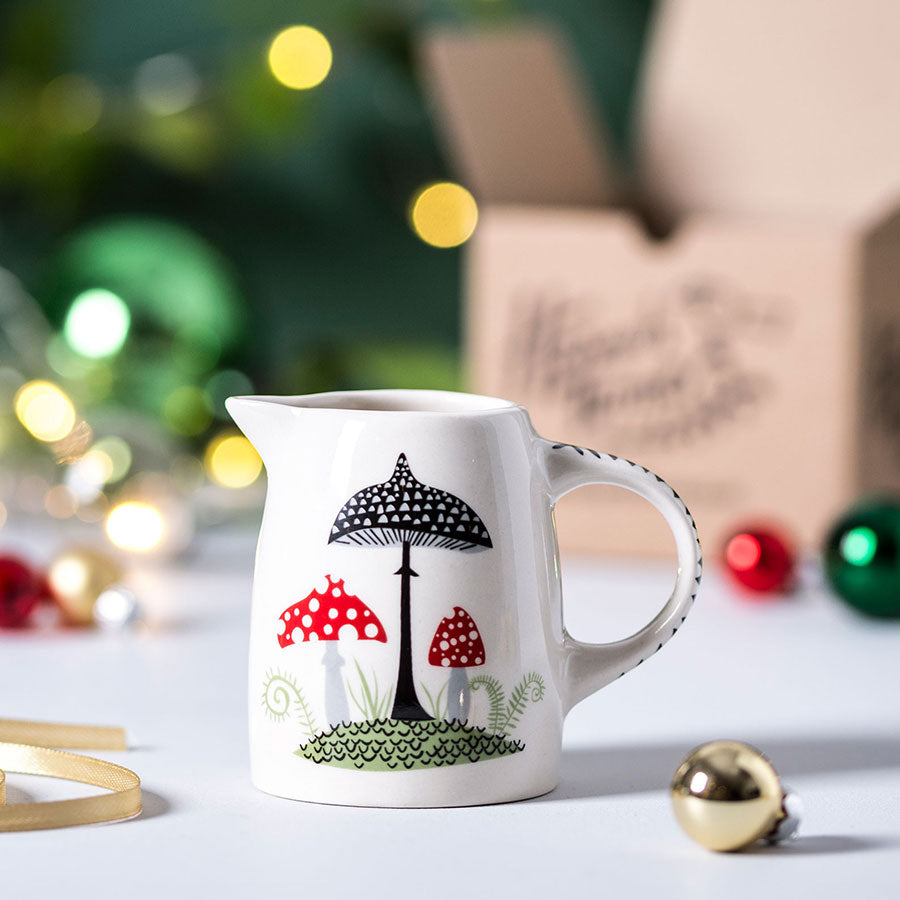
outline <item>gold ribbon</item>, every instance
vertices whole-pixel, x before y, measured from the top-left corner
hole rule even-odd
[[[69,725],[0,719],[0,832],[56,828],[118,820],[133,817],[141,811],[140,779],[135,773],[121,766],[101,760],[52,748],[57,747],[126,750],[127,744],[124,729],[95,726]],[[83,783],[106,789],[112,793],[59,801],[25,803],[6,805],[5,770],[22,774],[54,777]]]

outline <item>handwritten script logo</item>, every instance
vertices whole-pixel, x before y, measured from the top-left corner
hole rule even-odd
[[[752,295],[715,278],[695,278],[666,290],[638,298],[623,311],[598,297],[545,288],[518,293],[512,305],[501,360],[509,389],[530,401],[557,404],[568,417],[575,416],[586,423],[600,425],[607,440],[663,444],[688,443],[724,426],[762,402],[774,387],[774,379],[755,358],[757,352],[785,339],[789,327],[787,302],[785,297]]]

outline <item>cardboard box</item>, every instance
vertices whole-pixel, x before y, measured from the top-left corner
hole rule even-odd
[[[473,389],[523,402],[541,434],[634,459],[656,471],[678,490],[697,519],[701,537],[716,546],[735,525],[758,519],[782,521],[807,546],[818,544],[829,521],[858,494],[884,488],[900,489],[900,207],[842,218],[683,212],[677,228],[665,241],[652,240],[635,214],[607,207],[580,208],[551,202],[511,204],[507,186],[503,203],[486,203],[467,255],[467,351]],[[561,545],[570,550],[655,554],[667,551],[671,542],[664,525],[642,501],[610,488],[591,488],[564,498],[557,513]],[[467,118],[465,97],[479,84],[478,104],[489,109],[492,73],[505,65],[492,36],[439,32],[426,42],[423,58],[447,134],[458,134]],[[528,128],[539,127],[543,111],[531,105],[528,127],[518,122],[516,151],[529,157]],[[551,79],[559,92],[574,89],[561,68]],[[496,127],[506,128],[507,105],[494,105]],[[591,129],[576,132],[586,141]],[[466,65],[458,66],[464,46]]]

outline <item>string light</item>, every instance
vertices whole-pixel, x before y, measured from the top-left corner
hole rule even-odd
[[[221,486],[234,489],[247,487],[259,477],[262,467],[262,461],[250,442],[241,435],[227,433],[217,437],[208,445],[204,459],[204,465],[210,478]]]
[[[135,501],[119,503],[109,513],[106,520],[106,532],[111,542],[122,549],[143,552],[151,550],[159,545],[164,535],[165,527],[162,515],[155,507],[147,503]]]
[[[478,220],[478,209],[475,199],[467,189],[453,182],[438,182],[425,187],[418,192],[413,201],[410,214],[411,225],[416,234],[426,243],[439,248],[448,248],[457,246],[468,240],[474,231]]]
[[[114,355],[120,350],[126,339],[130,326],[130,313],[127,306],[120,297],[108,290],[95,288],[83,292],[74,299],[66,316],[63,332],[67,342],[80,355],[91,358],[102,358]]]
[[[27,383],[21,387],[15,395],[14,404],[16,415],[22,424],[33,436],[42,441],[51,442],[62,440],[72,431],[76,421],[76,414],[74,406],[68,396],[56,385],[49,381],[35,380]]]
[[[284,86],[297,90],[309,89],[320,84],[329,73],[332,63],[332,49],[326,37],[318,30],[309,26],[292,26],[282,31],[272,40],[268,53],[268,63],[273,76]]]

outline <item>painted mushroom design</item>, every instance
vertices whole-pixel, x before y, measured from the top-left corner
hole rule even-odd
[[[429,663],[433,666],[451,669],[448,693],[447,719],[463,722],[468,720],[471,704],[471,694],[466,669],[483,665],[485,661],[485,648],[474,619],[463,608],[455,606],[452,615],[442,619],[435,632],[429,652]]]
[[[465,551],[483,550],[493,546],[485,524],[470,506],[449,492],[426,485],[414,477],[405,454],[400,453],[390,480],[360,490],[340,509],[332,527],[329,543],[351,544],[366,547],[384,547],[400,545],[402,549],[401,567],[394,573],[401,576],[400,617],[401,632],[397,684],[391,718],[406,720],[423,720],[432,718],[423,708],[415,690],[412,659],[410,592],[411,578],[418,575],[410,566],[410,549],[413,545]]]
[[[347,593],[344,588],[344,580],[327,575],[327,589],[323,592],[314,589],[302,600],[288,608],[279,616],[278,641],[282,648],[296,643],[319,641],[327,642],[323,662],[325,669],[325,703],[327,720],[333,727],[350,719],[346,695],[340,670],[345,662],[338,649],[337,641],[364,640],[387,641],[386,633],[378,617],[358,596]]]

